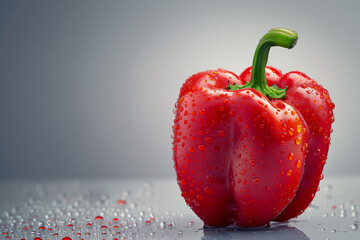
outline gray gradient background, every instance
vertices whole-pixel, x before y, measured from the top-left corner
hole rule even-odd
[[[292,50],[273,48],[268,63],[286,72],[293,70],[303,71],[326,87],[336,105],[334,129],[325,175],[358,174],[360,169],[359,153],[360,133],[360,107],[359,52],[360,27],[360,1],[242,1],[28,1],[0,1],[0,179],[19,178],[62,178],[165,177],[174,176],[170,139],[174,105],[181,86],[187,77],[201,70],[222,68],[239,73],[252,63],[253,52],[260,37],[271,28],[281,26],[296,30],[299,35],[298,45]]]

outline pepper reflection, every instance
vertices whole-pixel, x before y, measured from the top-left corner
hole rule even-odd
[[[204,236],[200,239],[205,240],[230,240],[245,239],[268,240],[289,240],[287,239],[296,240],[309,240],[310,238],[304,233],[295,227],[282,224],[273,226],[269,228],[254,229],[222,228],[203,228]]]

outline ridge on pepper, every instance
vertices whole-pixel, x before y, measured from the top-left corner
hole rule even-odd
[[[203,221],[205,226],[224,227],[235,225],[242,227],[256,227],[269,225],[271,221],[283,222],[299,215],[308,207],[315,195],[320,181],[323,177],[322,172],[326,160],[330,142],[331,125],[334,120],[333,112],[334,106],[327,90],[303,73],[296,71],[283,75],[281,71],[266,65],[270,48],[276,46],[291,48],[295,46],[298,36],[294,31],[282,28],[276,28],[270,30],[260,41],[256,49],[252,66],[248,68],[239,76],[229,71],[221,69],[200,72],[188,78],[181,88],[179,97],[175,107],[175,117],[173,129],[173,158],[179,186],[185,201]]]

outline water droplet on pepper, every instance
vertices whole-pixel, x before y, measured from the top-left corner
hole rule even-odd
[[[220,135],[218,136],[224,137],[225,135],[224,131],[223,130],[219,130],[218,134]]]
[[[288,133],[292,136],[294,133],[294,129],[290,127]]]
[[[256,160],[252,159],[250,161],[250,165],[253,166],[257,165],[256,164]]]
[[[252,181],[256,184],[258,184],[260,181],[260,179],[258,178],[256,178]]]
[[[212,193],[212,189],[208,186],[207,185],[204,189],[207,194],[211,194]]]
[[[302,129],[302,126],[301,125],[297,125],[297,132],[300,133]]]
[[[321,150],[320,149],[316,149],[314,152],[315,157],[316,156],[319,156],[321,154]]]
[[[198,147],[200,151],[205,151],[206,149],[207,148],[203,145],[201,145]]]

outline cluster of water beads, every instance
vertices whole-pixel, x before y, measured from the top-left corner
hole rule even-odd
[[[159,204],[151,202],[152,188],[147,184],[132,194],[130,191],[124,191],[116,198],[94,192],[78,193],[79,189],[74,188],[69,194],[61,193],[53,193],[63,191],[49,191],[43,186],[39,185],[18,197],[25,200],[11,201],[13,204],[0,203],[0,240],[14,239],[19,240],[103,240],[148,239],[171,239],[182,238],[185,232],[189,231],[193,228],[194,222],[185,220],[180,212],[166,212],[162,215],[156,216],[155,212],[158,208]]]
[[[322,225],[326,225],[326,227],[321,227],[322,232],[338,233],[340,232],[345,233],[351,231],[358,231],[360,222],[357,207],[354,201],[350,200],[345,203],[339,203],[333,198],[332,191],[332,185],[328,184],[323,188],[323,193],[325,196],[326,201],[322,202],[323,206],[320,208],[316,205],[310,205],[303,215],[309,218],[313,218],[313,214],[315,215],[319,215],[319,213],[315,213],[315,211],[321,211]]]
[[[277,232],[286,231],[290,234],[299,234],[296,228],[307,229],[314,227],[314,231],[320,232],[322,236],[340,236],[339,234],[346,232],[358,232],[360,222],[356,202],[342,198],[340,202],[333,193],[331,185],[325,185],[312,205],[297,219],[292,220],[284,226],[277,227],[273,222],[271,227],[262,231],[250,231],[240,232],[236,229],[232,230],[227,229],[217,230],[202,229],[201,221],[191,221],[186,213],[164,209],[163,203],[155,202],[153,185],[139,183],[137,187],[128,187],[132,191],[113,189],[114,184],[109,187],[110,191],[100,190],[85,191],[86,185],[77,186],[76,184],[70,187],[67,183],[63,188],[55,189],[53,184],[34,185],[28,184],[24,186],[10,185],[8,189],[0,184],[2,191],[0,199],[0,240],[12,239],[41,240],[90,240],[158,239],[165,239],[188,238],[197,234],[204,234],[203,239],[222,239],[223,233],[236,239],[240,236],[246,236],[250,233],[259,237],[270,231]],[[19,189],[18,194],[4,194],[15,191]],[[99,184],[101,190],[103,185]]]

